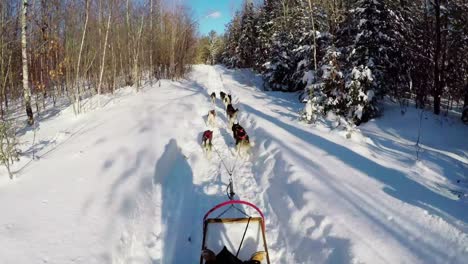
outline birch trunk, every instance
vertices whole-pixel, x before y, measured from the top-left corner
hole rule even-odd
[[[81,60],[82,53],[87,29],[88,20],[89,14],[88,10],[89,2],[90,1],[86,0],[86,9],[85,13],[86,13],[84,29],[83,28],[83,33],[78,58],[76,74],[75,83],[75,114],[79,114],[81,111],[80,95],[80,91],[79,87],[80,87],[79,81],[79,77]]]
[[[101,91],[102,80],[104,71],[105,63],[106,50],[107,46],[109,29],[110,28],[111,16],[111,11],[110,11],[107,23],[107,27],[106,32],[104,44],[103,51],[102,61],[100,74],[98,86],[98,107],[101,107],[101,103],[100,99]]]
[[[27,45],[27,37],[26,33],[27,27],[27,10],[28,4],[27,0],[23,0],[22,8],[21,21],[21,29],[22,27],[21,34],[22,57],[23,79],[23,93],[26,111],[28,119],[28,123],[30,126],[34,124],[34,119],[32,110],[31,105],[31,91],[29,86],[28,73],[28,68]]]
[[[152,80],[153,75],[154,71],[153,66],[153,44],[154,40],[153,35],[154,35],[153,26],[153,0],[150,0],[150,52],[149,56],[150,64],[150,80]]]
[[[133,72],[133,78],[136,83],[136,88],[138,92],[140,84],[139,71],[138,63],[139,61],[139,45],[141,41],[142,32],[143,30],[144,20],[144,16],[142,16],[141,23],[137,38],[134,42],[134,53]]]

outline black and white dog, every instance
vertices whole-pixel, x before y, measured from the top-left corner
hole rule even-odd
[[[236,109],[231,105],[233,104],[228,104],[226,110],[226,114],[228,118],[228,127],[231,128],[233,127],[234,122],[237,118],[238,109]]]
[[[211,156],[212,146],[213,131],[209,130],[207,130],[203,133],[202,140],[202,145],[203,149],[208,157],[210,157]]]
[[[232,103],[232,96],[229,94],[225,96],[223,100],[223,102],[226,108],[227,108],[228,105]]]
[[[215,127],[217,126],[216,121],[216,111],[214,110],[210,110],[208,113],[207,121],[207,125],[214,128]]]
[[[212,104],[215,104],[216,96],[215,92],[212,92],[210,96]]]
[[[244,128],[237,123],[238,124],[233,124],[232,128],[233,136],[236,142],[236,149],[238,153],[242,156],[250,151],[251,146],[249,138]]]
[[[226,95],[222,90],[220,93],[220,97],[223,102]]]

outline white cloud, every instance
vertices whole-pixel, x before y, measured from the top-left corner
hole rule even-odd
[[[221,12],[217,11],[215,11],[211,13],[206,16],[208,18],[216,19],[221,17],[222,16]]]

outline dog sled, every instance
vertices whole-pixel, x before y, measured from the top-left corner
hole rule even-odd
[[[206,213],[203,220],[203,236],[202,249],[209,249],[216,253],[220,252],[224,247],[235,256],[241,260],[248,260],[253,253],[261,251],[265,251],[265,257],[261,264],[270,264],[270,261],[267,247],[265,231],[265,222],[263,213],[258,207],[248,202],[240,200],[229,200],[215,206]],[[255,216],[248,215],[240,206],[243,205],[253,209],[259,215]],[[201,256],[199,264],[204,264],[204,260]]]

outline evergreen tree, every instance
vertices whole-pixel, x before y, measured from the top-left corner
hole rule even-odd
[[[277,8],[279,2],[272,0],[265,0],[264,5],[259,9],[257,17],[258,17],[258,22],[256,26],[256,30],[258,35],[256,43],[257,43],[257,48],[255,54],[255,58],[254,69],[261,73],[265,72],[265,68],[264,66],[270,56],[270,53],[273,42],[273,36],[275,29],[275,25],[274,21],[277,16],[275,11],[279,8]]]
[[[264,65],[265,69],[264,74],[264,79],[266,84],[269,89],[276,90],[288,91],[291,81],[290,77],[295,68],[294,62],[294,58],[292,56],[292,52],[294,48],[292,41],[292,34],[285,32],[280,32],[273,35],[273,41],[272,46],[269,53],[270,57],[269,56],[270,61],[267,61]]]
[[[416,106],[423,107],[433,98],[435,110],[440,108],[441,96],[447,97],[450,102],[465,99],[468,106],[468,89],[467,22],[468,4],[465,0],[439,1],[374,0],[330,1],[286,0],[265,0],[256,12],[250,1],[234,18],[227,29],[222,60],[228,67],[250,67],[263,74],[265,87],[272,90],[291,91],[305,90],[308,97],[308,120],[318,113],[333,112],[357,124],[366,121],[379,113],[377,102],[387,95],[398,100],[405,107],[409,98],[415,96]]]
[[[240,35],[238,41],[237,51],[239,58],[239,62],[237,67],[245,68],[249,68],[254,66],[254,56],[256,49],[257,42],[256,40],[257,36],[256,23],[256,15],[254,11],[254,7],[252,2],[245,2],[242,14],[240,24]]]
[[[348,97],[345,88],[344,74],[341,70],[340,60],[342,55],[333,45],[327,51],[320,64],[320,67],[317,73],[317,81],[309,86],[309,98],[315,98],[315,108],[320,109],[323,114],[332,111],[339,115],[344,115],[347,107],[347,99]]]
[[[375,95],[380,98],[392,91],[396,91],[399,87],[408,86],[407,74],[408,68],[404,62],[405,56],[403,31],[403,20],[399,14],[389,9],[382,0],[358,0],[354,9],[350,10],[349,15],[337,33],[337,45],[341,48],[341,52],[347,56],[345,61],[346,67],[345,78],[350,101],[348,105],[353,113],[347,113],[348,117],[352,117],[358,123],[365,121],[376,114],[378,109],[375,104],[376,100],[367,100]]]
[[[240,36],[241,20],[240,14],[241,13],[237,12],[232,20],[227,26],[225,41],[224,51],[222,55],[222,63],[229,67],[238,67],[241,60],[238,51],[238,40]]]

